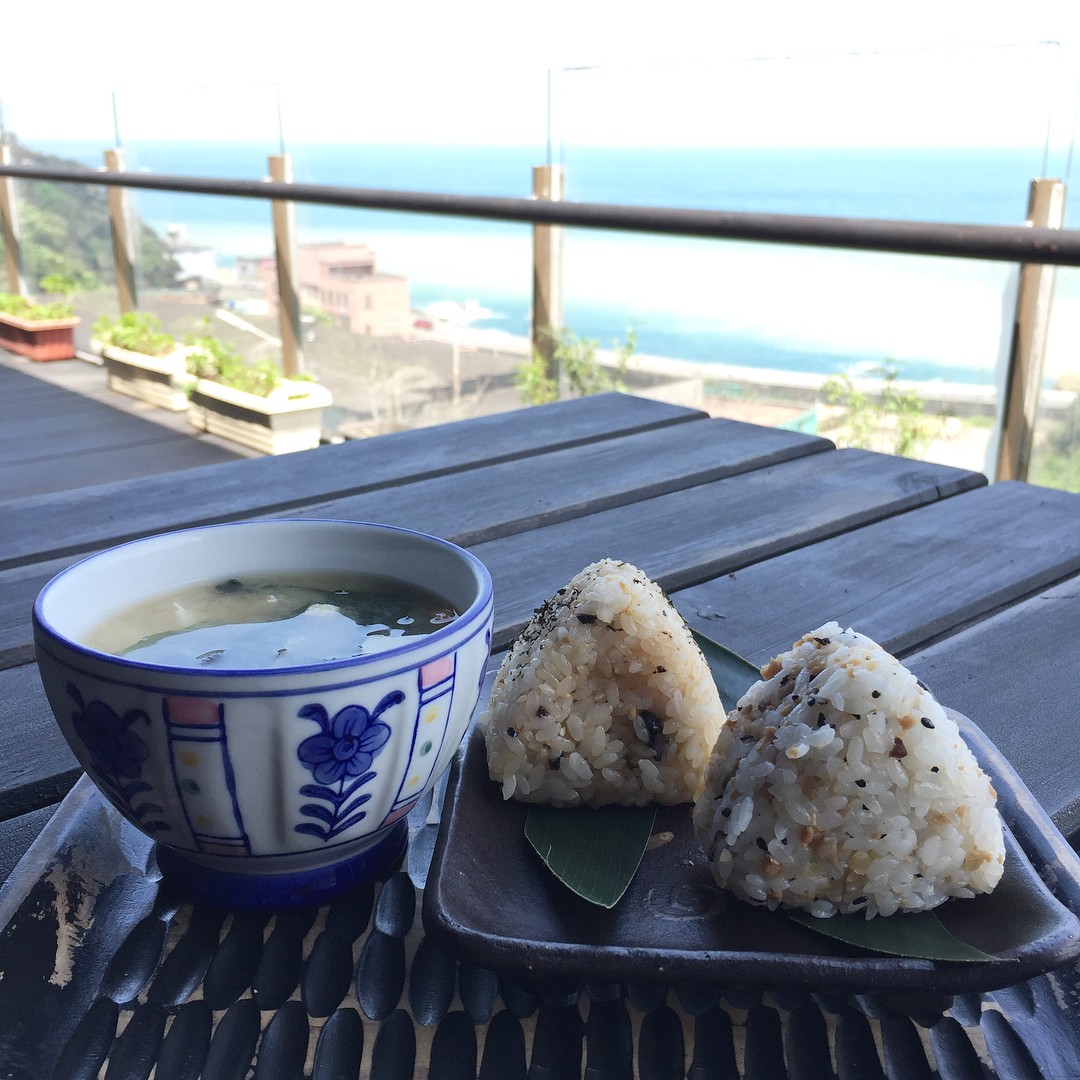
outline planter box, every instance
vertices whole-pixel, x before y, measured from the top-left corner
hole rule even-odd
[[[319,446],[323,410],[332,403],[331,395],[324,387],[311,382],[285,380],[266,398],[203,380],[199,380],[191,395],[188,415],[190,422],[196,429],[228,439],[273,456]]]
[[[185,349],[178,348],[163,356],[155,357],[113,346],[101,346],[99,350],[107,375],[109,389],[174,412],[185,411],[188,407]]]
[[[75,355],[73,331],[80,321],[78,316],[61,319],[30,321],[8,314],[0,313],[0,347],[39,362],[70,359]]]

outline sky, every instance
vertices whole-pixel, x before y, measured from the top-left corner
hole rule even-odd
[[[882,141],[988,144],[1044,131],[1048,121],[1031,117],[1055,100],[1057,125],[1071,123],[1078,64],[1061,63],[1078,43],[1076,0],[905,0],[904,4],[844,0],[743,2],[727,0],[547,0],[542,6],[513,0],[365,4],[325,0],[286,6],[270,0],[191,0],[166,8],[139,0],[55,0],[47,6],[7,4],[2,22],[8,43],[40,38],[43,15],[62,35],[51,47],[47,76],[36,50],[4,48],[0,88],[5,126],[24,139],[82,139],[113,145],[115,114],[122,140],[202,138],[259,141],[348,139],[371,142],[545,143],[551,115],[556,140],[705,142]],[[549,114],[548,71],[557,74]]]

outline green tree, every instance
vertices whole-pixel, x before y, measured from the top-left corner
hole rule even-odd
[[[826,380],[822,388],[826,401],[847,411],[842,431],[836,437],[837,445],[882,450],[899,456],[916,457],[925,452],[938,429],[939,420],[925,416],[925,402],[914,389],[897,386],[898,372],[892,361],[887,361],[876,371],[882,375],[882,388],[877,401],[860,389],[849,374],[833,376]]]
[[[636,348],[636,330],[629,328],[625,343],[612,342],[612,347],[615,352],[616,362],[613,368],[599,363],[597,356],[599,344],[596,340],[582,338],[570,330],[564,330],[557,336],[554,357],[559,368],[566,378],[572,394],[581,397],[613,390],[625,390],[625,376],[628,364]],[[558,381],[550,376],[543,355],[535,349],[532,357],[517,370],[516,383],[522,399],[526,404],[534,405],[557,401],[560,396]]]
[[[1035,483],[1063,490],[1080,492],[1080,395],[1073,400],[1062,420],[1046,424],[1046,437],[1035,449],[1029,478]]]
[[[106,189],[99,186],[35,180],[20,182],[18,186],[22,260],[28,281],[37,281],[48,275],[62,275],[76,280],[81,288],[92,288],[98,282],[115,282],[115,273]],[[135,233],[136,255],[141,281],[149,287],[170,287],[175,284],[178,267],[163,240],[147,225],[140,223]],[[62,158],[41,153],[15,143],[13,157],[16,162],[44,167],[65,168],[93,174],[84,165]]]

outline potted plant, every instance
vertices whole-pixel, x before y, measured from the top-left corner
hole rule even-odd
[[[187,368],[194,381],[190,388],[189,420],[196,429],[223,437],[268,454],[279,454],[316,447],[320,441],[323,410],[331,404],[331,395],[324,387],[307,378],[287,379],[278,366],[270,361],[248,364],[228,345],[213,337],[190,339],[187,355]]]
[[[74,314],[71,299],[77,285],[73,279],[60,275],[49,275],[41,280],[41,288],[46,292],[60,295],[62,299],[36,302],[18,294],[0,293],[0,347],[39,362],[74,358],[74,329],[81,319]]]
[[[177,344],[172,335],[162,330],[160,320],[151,313],[129,312],[114,320],[104,315],[93,324],[93,335],[95,346],[102,357],[110,389],[172,411],[187,410],[185,349]]]

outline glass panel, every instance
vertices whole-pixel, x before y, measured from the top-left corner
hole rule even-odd
[[[65,279],[78,290],[69,298],[81,321],[75,332],[76,349],[88,350],[92,320],[107,305],[115,306],[114,267],[105,190],[100,187],[33,181],[14,180],[13,185],[20,236],[23,275],[26,292],[40,299],[56,300],[58,296],[41,285],[52,274]],[[99,168],[102,162],[101,148],[111,142],[111,118],[108,95],[88,95],[76,99],[63,95],[57,98],[16,88],[4,96],[4,124],[14,163],[41,166]],[[82,133],[78,140],[71,138],[74,131]],[[6,289],[9,283],[3,277],[1,286]],[[99,134],[103,142],[92,141]]]
[[[1058,268],[1056,276],[1051,325],[1045,360],[1043,386],[1036,419],[1029,478],[1033,483],[1080,493],[1080,361],[1077,357],[1076,345],[1080,331],[1080,268]],[[1066,225],[1073,228],[1080,227],[1080,209],[1066,210]]]
[[[1014,224],[1024,221],[1029,180],[1063,164],[1071,133],[1059,107],[1074,96],[1059,93],[1063,75],[1057,48],[1038,46],[734,61],[710,66],[580,70],[563,73],[556,116],[570,199],[807,215]],[[712,413],[819,430],[837,440],[983,469],[993,423],[996,375],[1016,270],[1003,263],[837,251],[779,245],[671,240],[576,231],[566,240],[566,324],[573,332],[606,345],[635,331],[639,365],[677,394],[693,391],[685,376],[701,375],[701,403]]]
[[[353,437],[521,406],[512,376],[527,349],[531,295],[531,228],[524,226],[459,218],[297,205],[301,297],[308,329],[305,349],[308,366],[334,393],[333,425],[336,433]],[[422,146],[399,144],[297,142],[293,154],[296,181],[369,188],[528,197],[536,154],[526,146]]]

